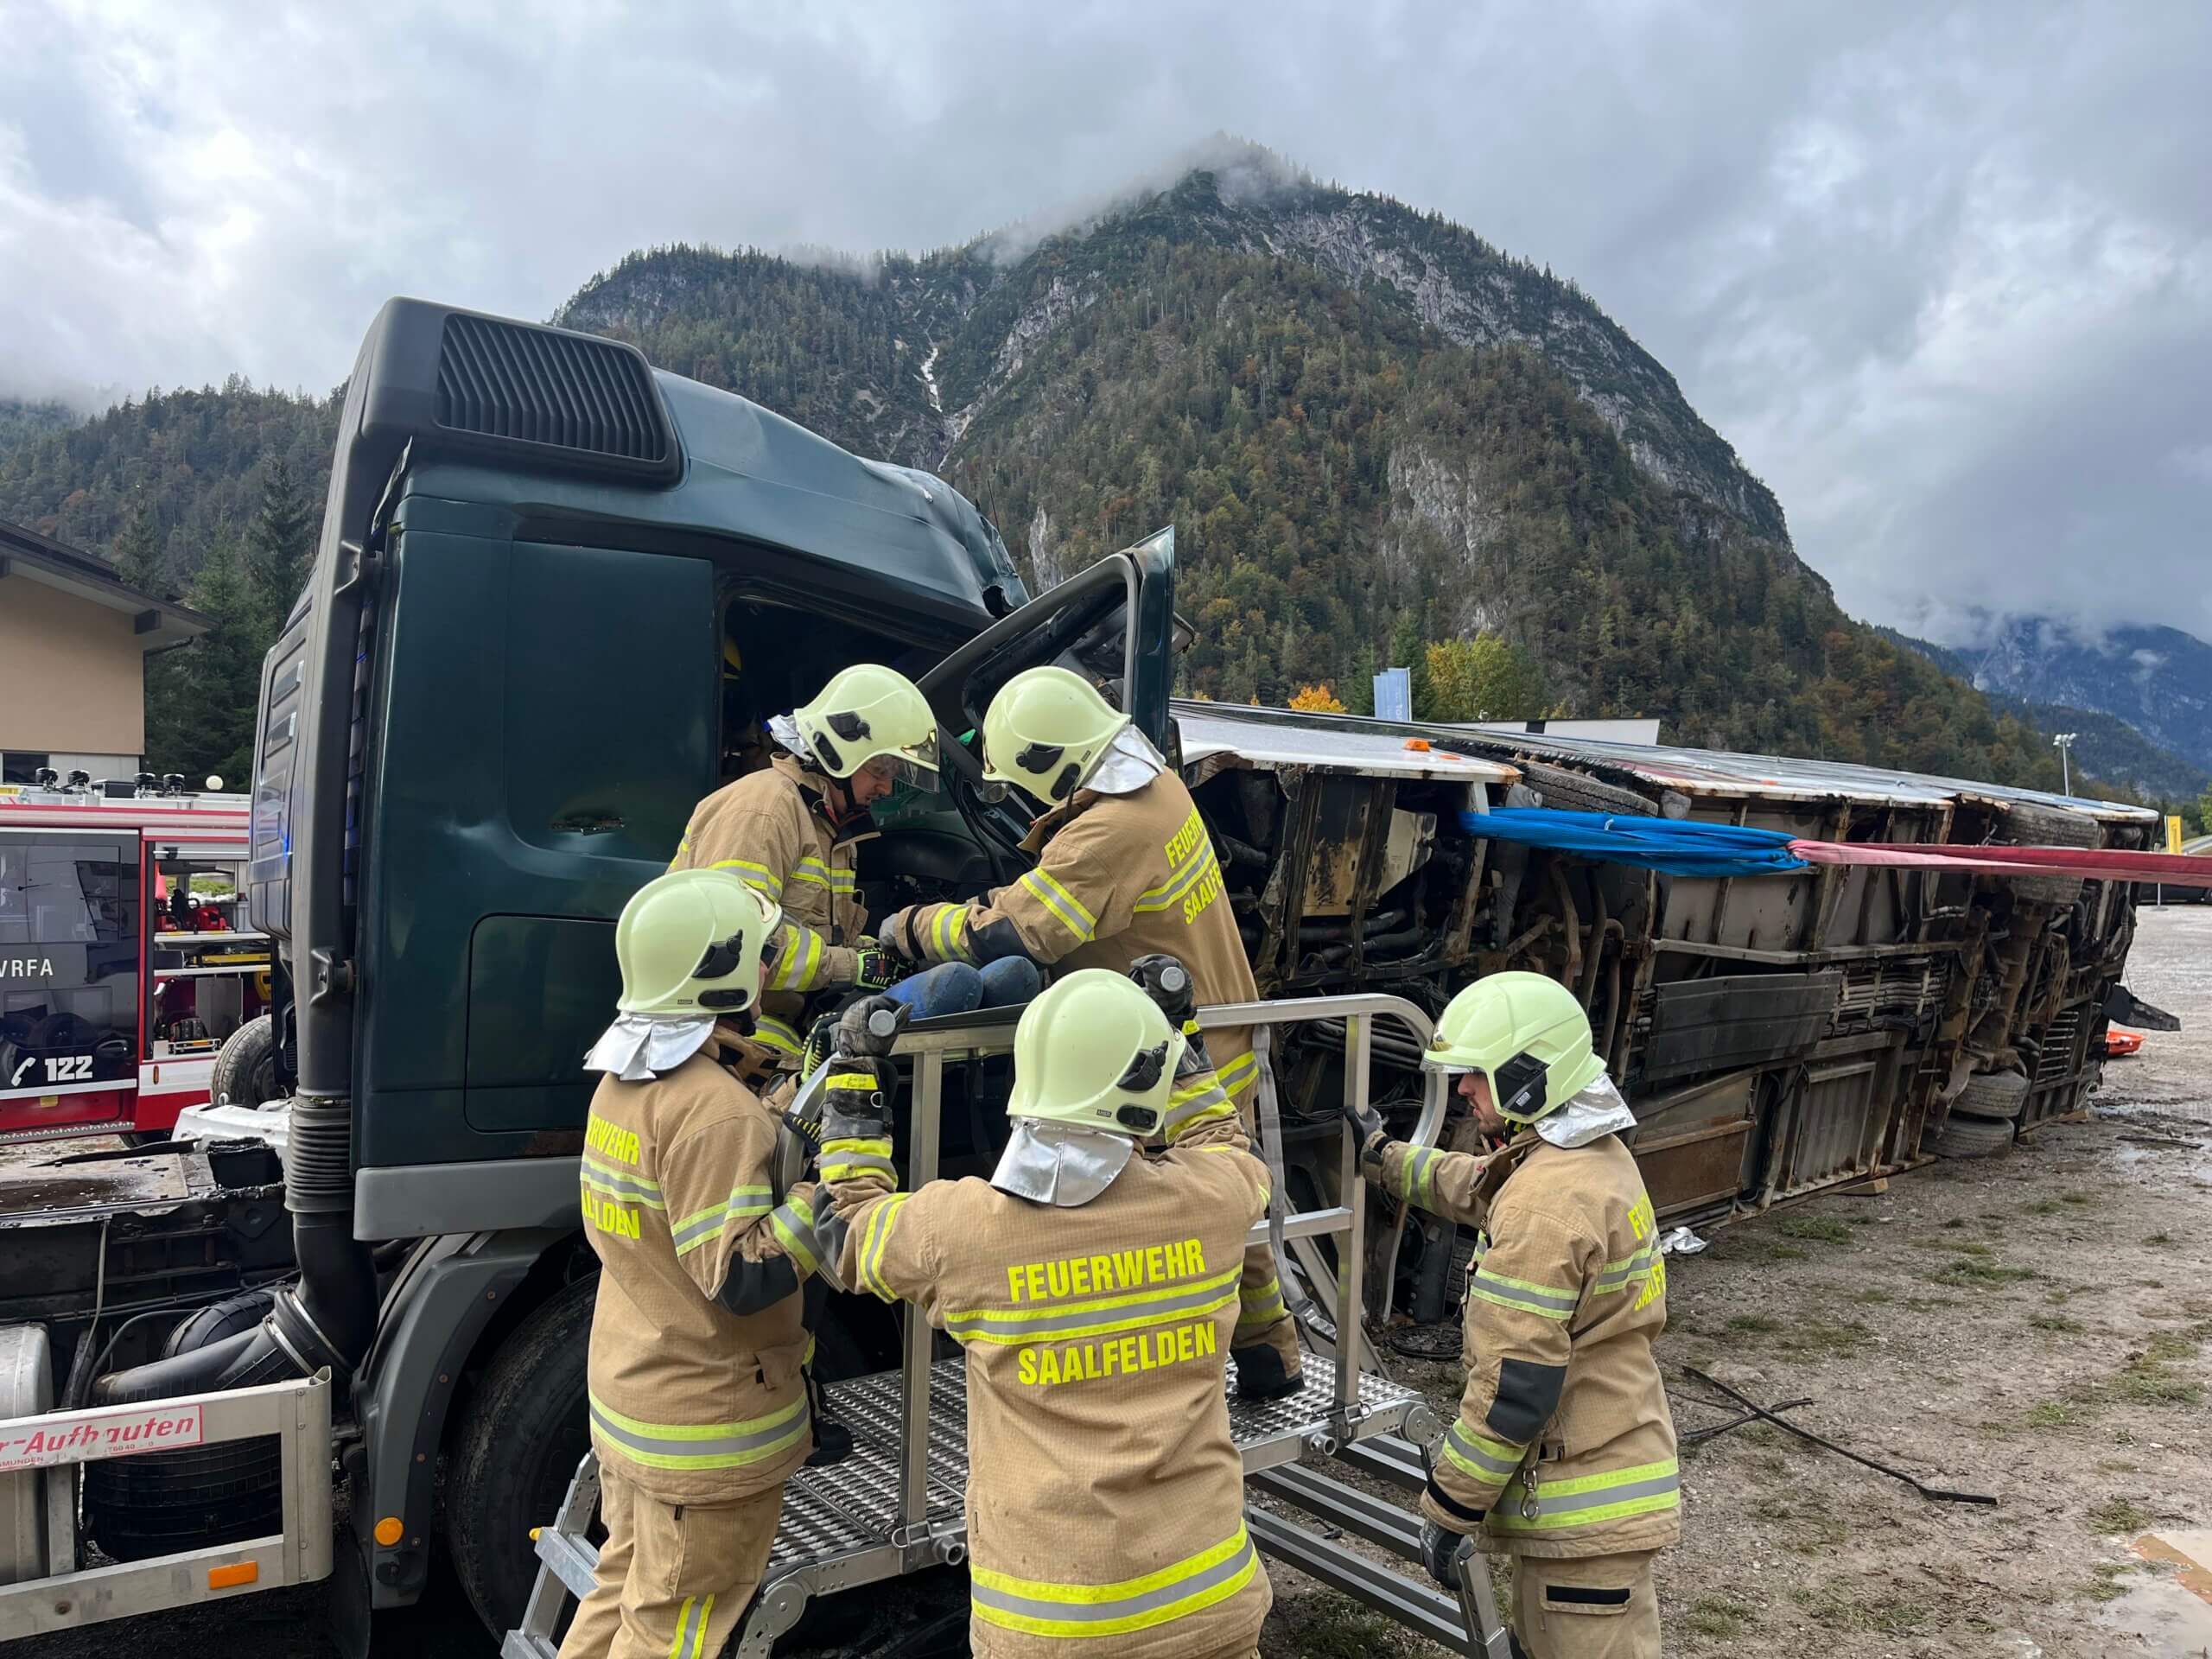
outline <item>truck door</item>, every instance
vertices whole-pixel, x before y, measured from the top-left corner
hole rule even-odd
[[[1027,831],[1027,817],[982,779],[979,736],[983,713],[996,691],[1015,673],[1033,666],[1058,662],[1099,684],[1172,762],[1179,758],[1170,707],[1175,654],[1183,640],[1174,610],[1174,537],[1172,526],[1097,562],[1010,613],[948,656],[918,682],[950,741],[945,746],[944,774],[956,806],[997,857],[1010,858]]]

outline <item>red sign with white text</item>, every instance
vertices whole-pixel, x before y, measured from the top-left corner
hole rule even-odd
[[[125,1411],[63,1414],[44,1419],[21,1419],[0,1424],[0,1472],[102,1459],[140,1452],[199,1445],[203,1438],[202,1407],[196,1403],[166,1402]]]

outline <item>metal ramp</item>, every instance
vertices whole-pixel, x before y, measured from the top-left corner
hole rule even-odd
[[[832,1414],[855,1434],[854,1455],[830,1469],[800,1469],[785,1482],[782,1516],[760,1592],[731,1646],[741,1659],[763,1659],[815,1599],[966,1559],[964,1495],[968,1474],[966,1383],[961,1357],[932,1358],[932,1332],[908,1312],[903,1368],[827,1387]],[[1227,1366],[1228,1413],[1251,1491],[1316,1516],[1338,1535],[1318,1534],[1255,1506],[1247,1516],[1257,1548],[1458,1652],[1473,1652],[1456,1601],[1370,1560],[1339,1540],[1347,1534],[1418,1561],[1419,1517],[1326,1472],[1334,1465],[1417,1491],[1424,1478],[1420,1449],[1404,1435],[1426,1440],[1437,1427],[1419,1395],[1360,1366],[1366,1343],[1336,1344],[1308,1351],[1300,1393],[1267,1403],[1236,1399],[1233,1362]],[[597,1554],[586,1537],[600,1491],[596,1458],[587,1453],[554,1521],[536,1535],[541,1570],[520,1626],[505,1636],[502,1659],[554,1659],[556,1633],[569,1600],[591,1590]],[[1011,1048],[1012,1023],[1002,1015],[933,1021],[903,1033],[897,1052],[915,1057],[908,1185],[936,1178],[944,1063],[948,1056],[998,1053]],[[1346,1096],[1365,1105],[1370,1020],[1397,1019],[1426,1043],[1429,1022],[1414,1005],[1388,996],[1361,995],[1201,1009],[1202,1025],[1286,1024],[1322,1017],[1345,1020]],[[1364,1191],[1349,1130],[1344,1137],[1342,1205],[1285,1217],[1284,1236],[1307,1246],[1299,1254],[1317,1295],[1333,1308],[1361,1307],[1363,1249],[1342,1249],[1343,1283],[1334,1281],[1307,1240],[1364,1236]],[[1420,1138],[1432,1140],[1442,1111],[1440,1090],[1423,1115]],[[1268,1239],[1265,1222],[1252,1229],[1253,1243]]]

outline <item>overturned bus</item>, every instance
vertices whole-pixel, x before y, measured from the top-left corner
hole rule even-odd
[[[1573,987],[1590,1014],[1599,1050],[1640,1121],[1632,1143],[1661,1218],[1706,1225],[1901,1171],[1931,1156],[1983,1156],[2082,1105],[2099,1075],[2110,1021],[2161,1022],[2120,986],[2135,920],[2131,881],[1921,864],[1811,865],[1789,874],[1669,874],[1578,853],[1484,837],[1482,814],[1527,803],[1614,817],[1749,825],[1837,846],[2028,846],[2147,852],[2161,828],[2148,809],[1835,764],[1178,703],[1185,770],[1217,837],[1263,995],[1389,988],[1433,1011],[1468,978],[1506,969],[1541,971]],[[1372,1279],[1372,1313],[1402,1305],[1418,1319],[1443,1316],[1450,1227],[1415,1216],[1404,1243],[1376,1230],[1398,1277]],[[1287,1140],[1331,1135],[1335,1096],[1322,1026],[1276,1057]],[[1419,1110],[1418,1052],[1378,1033],[1376,1060],[1408,1123]]]
[[[1662,1216],[1711,1223],[2012,1137],[2079,1106],[2118,990],[2133,918],[2126,883],[2068,876],[1843,868],[1757,877],[1690,878],[1484,834],[1484,817],[1534,803],[1626,817],[1764,825],[1833,842],[2149,846],[2151,814],[1967,784],[1694,752],[1622,748],[1173,701],[1174,538],[1166,531],[1031,598],[995,531],[938,479],[858,459],[744,399],[652,370],[633,349],[561,330],[397,300],[377,318],[351,379],[314,573],[264,670],[245,875],[252,925],[276,945],[275,1009],[250,1028],[276,1081],[275,1099],[217,1107],[166,1158],[29,1172],[36,1205],[0,1205],[12,1274],[0,1294],[0,1415],[42,1451],[0,1466],[0,1497],[28,1521],[0,1542],[0,1637],[335,1574],[356,1637],[449,1561],[487,1625],[509,1630],[589,1515],[570,1483],[586,1446],[584,1369],[596,1262],[579,1229],[578,1160],[589,1085],[580,1062],[616,995],[613,923],[627,897],[667,863],[695,801],[762,759],[762,726],[852,661],[888,661],[923,683],[944,731],[945,789],[888,803],[858,857],[868,912],[979,893],[1020,873],[1026,821],[984,785],[969,734],[999,684],[1025,666],[1060,662],[1105,684],[1194,788],[1262,989],[1287,1240],[1314,1307],[1307,1393],[1235,1419],[1248,1465],[1340,1527],[1409,1548],[1414,1534],[1309,1469],[1343,1455],[1418,1481],[1417,1401],[1374,1372],[1369,1344],[1334,1327],[1443,1317],[1460,1243],[1445,1225],[1362,1198],[1338,1108],[1370,1098],[1420,1141],[1465,1134],[1417,1059],[1434,1013],[1471,976],[1528,967],[1573,987],[1640,1121],[1636,1148]],[[751,1651],[834,1592],[960,1557],[957,1358],[873,1299],[832,1298],[818,1364],[863,1443],[859,1464],[796,1476]],[[907,1038],[914,1073],[897,1135],[909,1179],[988,1171],[1004,1142],[1007,1030],[982,1017]],[[1328,1535],[1255,1518],[1260,1545],[1452,1641],[1451,1621]],[[83,1437],[123,1413],[188,1449],[112,1455]],[[92,1595],[77,1563],[88,1543],[111,1560]]]

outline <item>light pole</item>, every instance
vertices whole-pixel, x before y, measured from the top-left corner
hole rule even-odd
[[[2054,747],[2060,752],[2062,760],[2063,793],[2070,796],[2070,749],[2078,734],[2065,733],[2055,734],[2052,740]]]

